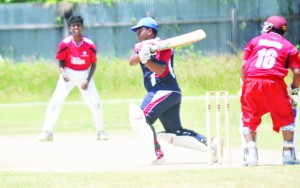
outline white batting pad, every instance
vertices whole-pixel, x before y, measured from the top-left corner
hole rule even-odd
[[[144,150],[147,156],[149,156],[149,158],[151,161],[155,161],[157,159],[156,156],[154,144],[154,138],[153,133],[150,127],[146,122],[144,114],[140,107],[136,104],[132,103],[129,106],[129,118],[130,124],[134,132],[138,138],[141,142]]]
[[[294,107],[295,116],[295,120],[294,125],[295,123],[294,131],[294,135],[293,139],[295,151],[295,154],[297,154],[298,144],[297,146],[298,141],[299,121],[299,113],[297,107]]]
[[[177,136],[176,134],[161,132],[157,134],[159,138],[163,139],[164,140],[171,144],[182,147],[184,147],[188,148],[202,151],[207,152],[207,148],[208,149],[206,145],[199,142],[196,138],[189,136]]]

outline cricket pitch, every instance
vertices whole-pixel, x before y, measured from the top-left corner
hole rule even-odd
[[[5,136],[1,136],[0,141],[1,154],[0,157],[0,171],[21,171],[44,172],[113,172],[167,170],[215,168],[237,168],[242,167],[242,152],[240,148],[232,148],[232,164],[228,165],[225,157],[224,164],[220,165],[216,164],[210,165],[207,163],[209,155],[203,152],[171,145],[163,141],[160,141],[166,158],[166,163],[162,165],[154,165],[146,161],[140,144],[137,139],[131,136],[115,135],[110,135],[109,140],[103,141],[97,141],[95,134],[64,134],[56,133],[53,142],[41,142],[37,141],[37,135]],[[273,151],[259,150],[259,165],[282,165],[281,151]]]

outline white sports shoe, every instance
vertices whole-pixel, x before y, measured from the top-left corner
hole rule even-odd
[[[152,161],[152,164],[155,165],[162,165],[166,164],[166,161],[165,156],[162,156],[162,157],[154,161]]]
[[[299,161],[296,157],[295,150],[293,147],[290,152],[290,155],[285,155],[283,150],[283,165],[295,165],[299,164]]]
[[[108,140],[108,135],[103,131],[98,131],[97,134],[97,140]]]
[[[221,158],[223,158],[223,139],[220,139],[221,151],[218,151],[218,145],[219,139],[217,138],[212,138],[212,142],[213,156],[213,162],[218,162],[218,156],[220,152]]]
[[[299,160],[293,157],[289,157],[285,156],[283,158],[283,165],[295,165],[299,164]]]
[[[45,142],[49,141],[53,141],[53,133],[44,131],[39,135],[38,140],[38,141],[42,141]]]
[[[257,166],[258,164],[258,155],[257,151],[256,144],[255,142],[250,142],[246,144],[248,145],[247,146],[244,150],[244,165],[247,166]]]

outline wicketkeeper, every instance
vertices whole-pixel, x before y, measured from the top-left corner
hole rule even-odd
[[[267,113],[270,113],[273,124],[273,130],[277,132],[282,131],[283,139],[283,164],[288,165],[299,164],[299,160],[297,159],[294,144],[297,140],[294,140],[295,124],[295,114],[293,108],[297,108],[300,77],[300,67],[299,54],[297,48],[284,38],[287,31],[287,22],[282,16],[271,16],[264,22],[261,35],[252,39],[245,47],[241,70],[241,78],[243,83],[241,97],[242,119],[243,126],[242,130],[245,137],[245,146],[244,155],[245,165],[252,166],[258,164],[258,156],[256,144],[257,128],[260,125],[262,116]],[[287,86],[284,80],[288,73],[290,68],[293,74],[293,81],[290,85],[290,97],[287,90]]]

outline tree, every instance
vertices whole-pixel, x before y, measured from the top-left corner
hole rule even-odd
[[[103,1],[101,2],[111,3],[117,0],[0,0],[0,3],[55,3],[62,2],[79,3],[97,3]]]

